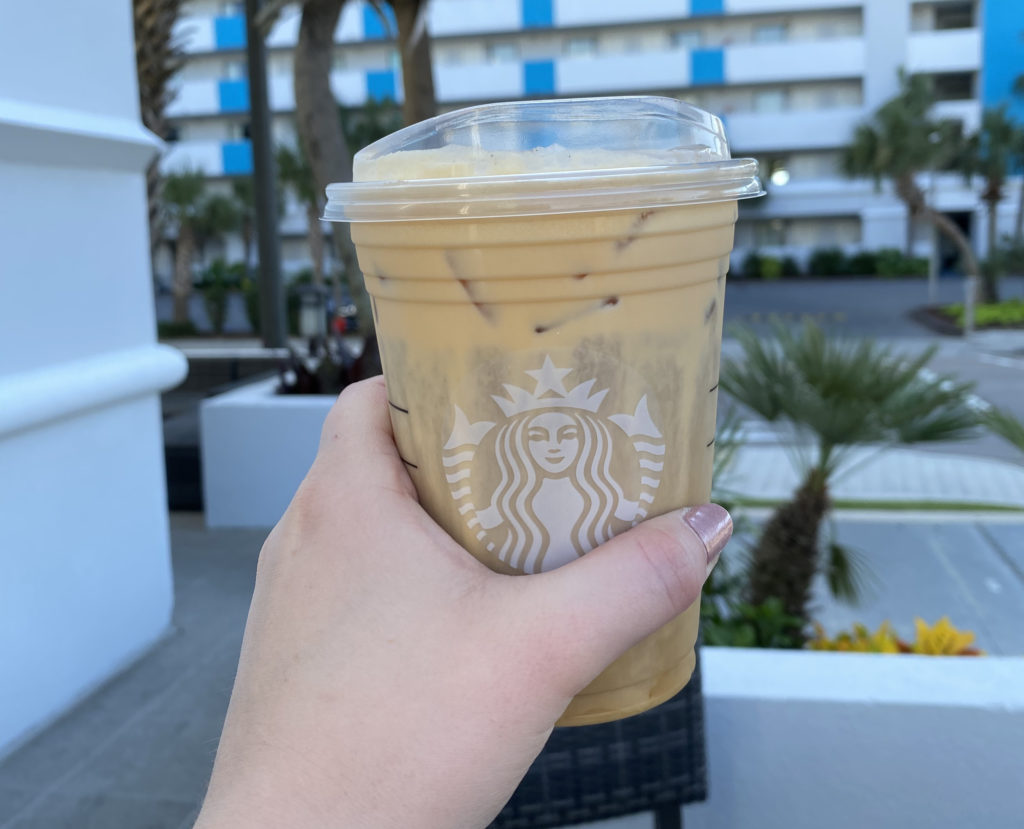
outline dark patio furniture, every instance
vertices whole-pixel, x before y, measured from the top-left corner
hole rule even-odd
[[[603,820],[634,813],[654,812],[657,829],[682,829],[681,804],[705,800],[707,789],[703,713],[699,652],[697,666],[689,684],[673,699],[644,714],[602,725],[556,729],[544,750],[532,766],[513,797],[492,824],[491,829],[540,829]]]

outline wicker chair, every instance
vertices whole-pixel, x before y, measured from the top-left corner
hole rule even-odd
[[[671,700],[644,714],[602,725],[557,729],[505,808],[491,825],[491,829],[541,829],[601,820],[642,812],[654,812],[657,829],[682,829],[681,804],[705,800],[707,788],[699,651],[697,665],[690,683]]]

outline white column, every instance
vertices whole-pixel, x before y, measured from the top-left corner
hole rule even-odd
[[[187,367],[179,352],[156,344],[149,256],[144,169],[159,144],[139,123],[130,1],[71,4],[40,0],[6,5],[0,33],[0,353],[0,756],[31,735],[146,649],[168,629],[173,601],[158,391],[180,381]]]

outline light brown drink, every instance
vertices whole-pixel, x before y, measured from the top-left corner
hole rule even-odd
[[[495,571],[526,575],[563,565],[647,517],[708,500],[711,483],[724,287],[737,210],[735,197],[710,203],[648,205],[614,210],[434,219],[425,205],[407,220],[353,222],[352,234],[372,301],[397,444],[425,509],[464,547]],[[693,673],[699,602],[681,616],[629,650],[574,699],[558,724],[577,725],[603,722],[641,712],[675,695]],[[387,198],[396,204],[416,204],[417,189],[394,184]],[[403,162],[401,178],[415,178]],[[504,167],[524,162],[508,156]],[[471,181],[463,190],[473,203]]]

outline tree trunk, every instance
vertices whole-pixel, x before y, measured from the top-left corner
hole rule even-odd
[[[437,112],[436,98],[432,70],[430,39],[424,19],[417,30],[417,19],[426,13],[427,0],[390,0],[395,12],[402,66],[404,100],[403,105],[403,119],[407,126],[435,116]]]
[[[183,221],[179,226],[175,257],[175,262],[173,286],[173,319],[175,323],[186,323],[190,321],[190,310],[189,303],[192,291],[192,265],[195,248],[195,239],[191,225]]]
[[[809,471],[803,483],[790,501],[778,507],[765,527],[752,553],[749,580],[749,601],[755,605],[760,605],[773,598],[780,599],[786,613],[809,623],[809,603],[813,579],[820,567],[819,533],[821,524],[829,508],[826,473],[816,466]],[[793,630],[791,634],[801,641],[805,634],[803,630]]]
[[[957,224],[944,214],[927,206],[924,210],[925,217],[936,226],[940,233],[944,234],[957,248],[961,256],[964,270],[966,277],[979,276],[980,272],[978,261],[970,245],[969,241]]]
[[[982,301],[986,303],[993,303],[998,302],[999,290],[998,282],[1000,273],[998,258],[998,205],[1000,200],[990,199],[986,200],[987,214],[987,262],[981,271]]]
[[[936,210],[927,204],[923,193],[911,176],[906,176],[895,180],[896,194],[907,206],[913,215],[920,214],[931,223],[956,246],[961,256],[965,277],[979,276],[980,270],[977,258],[968,239],[956,223],[943,213]]]
[[[318,286],[324,286],[324,243],[323,234],[320,222],[320,211],[314,202],[308,202],[306,206],[307,226],[307,240],[312,263],[313,283]]]
[[[905,248],[904,252],[907,257],[912,257],[914,250],[914,233],[916,217],[914,212],[908,206],[905,229]]]
[[[322,194],[328,183],[352,180],[352,159],[344,137],[330,81],[334,44],[333,37],[345,0],[307,0],[303,5],[293,70],[297,128],[301,144],[312,169],[315,187]],[[330,226],[335,257],[343,266],[350,293],[357,306],[360,329],[372,337],[373,323],[369,300],[358,266],[347,223],[331,222]]]

